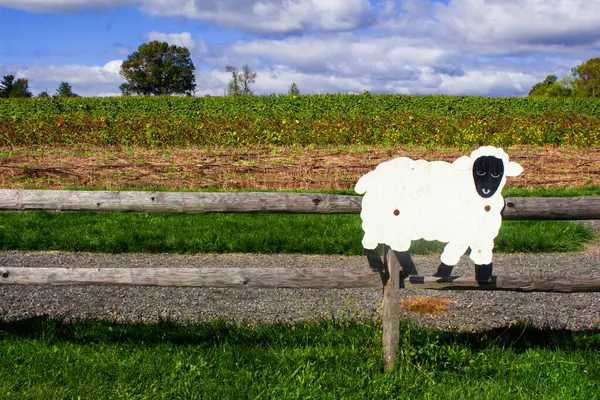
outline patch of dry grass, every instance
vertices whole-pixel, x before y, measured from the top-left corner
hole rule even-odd
[[[453,304],[453,301],[443,297],[416,296],[412,296],[400,301],[400,307],[404,310],[422,315],[438,315],[446,312],[447,306]]]
[[[248,147],[190,147],[155,149],[124,147],[41,146],[33,147],[0,148],[0,187],[16,189],[62,189],[75,188],[120,190],[133,189],[186,190],[208,189],[231,190],[279,190],[292,189],[315,190],[347,190],[352,188],[360,176],[371,170],[380,163],[395,157],[405,156],[417,159],[451,161],[462,155],[468,154],[472,149],[455,148],[427,149],[423,147],[344,146],[310,147],[291,146],[285,147],[258,146]],[[510,156],[524,167],[524,173],[519,177],[510,179],[508,185],[513,188],[552,187],[580,187],[600,184],[600,148],[583,149],[519,146],[507,150]]]

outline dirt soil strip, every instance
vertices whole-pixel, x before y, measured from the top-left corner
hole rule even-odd
[[[182,323],[204,321],[219,317],[242,322],[279,322],[320,319],[331,315],[342,316],[379,317],[382,289],[265,289],[121,287],[113,286],[0,286],[0,303],[4,319],[12,320],[44,315],[68,319],[99,319],[123,322],[134,321],[155,322],[162,318]],[[429,313],[423,315],[403,310],[406,317],[428,326],[469,331],[501,327],[521,322],[536,326],[580,330],[592,328],[600,329],[600,293],[577,293],[573,294],[463,291],[445,292],[408,289],[401,294],[403,299],[418,296],[449,300],[446,311],[436,315]],[[82,268],[105,267],[294,267],[332,268],[367,267],[365,257],[289,255],[252,255],[230,254],[225,255],[109,254],[10,251],[0,253],[0,265],[7,267],[73,267]],[[495,255],[496,274],[546,275],[579,275],[600,274],[600,251],[592,250],[584,253]],[[439,261],[438,255],[413,257],[421,274],[432,274]],[[472,274],[472,263],[464,256],[455,271],[457,275]]]
[[[106,147],[47,147],[0,148],[0,188],[27,189],[53,189],[76,188],[121,190],[128,189],[160,189],[183,190],[212,189],[235,190],[270,190],[293,189],[318,190],[344,190],[352,188],[360,176],[371,170],[380,163],[395,157],[405,156],[417,159],[450,161],[469,153],[473,149],[428,149],[417,147],[340,146],[336,147],[200,147],[156,149]],[[593,184],[600,185],[600,148],[577,149],[571,148],[543,148],[531,146],[520,146],[506,149],[512,160],[520,162],[525,172],[519,177],[509,179],[509,187],[579,187]]]

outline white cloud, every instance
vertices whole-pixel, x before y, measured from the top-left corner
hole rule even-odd
[[[441,23],[447,26],[456,34],[461,36],[474,43],[487,43],[499,41],[521,42],[545,45],[562,45],[590,43],[598,39],[600,32],[600,2],[584,0],[453,0],[448,6],[438,8],[437,17]]]
[[[511,71],[496,71],[474,70],[466,72],[463,76],[450,76],[442,74],[440,77],[441,81],[439,85],[436,89],[436,92],[445,94],[456,95],[467,93],[474,95],[491,96],[503,94],[518,95],[525,93],[539,80],[532,75],[521,72]]]
[[[187,0],[155,1],[145,0],[142,7],[145,11],[153,15],[185,17],[191,19],[196,19],[213,22],[222,27],[256,33],[282,33],[297,32],[309,30],[326,31],[338,31],[355,29],[370,23],[373,16],[371,3],[367,0]]]
[[[369,24],[373,19],[373,10],[369,0],[0,0],[0,5],[13,8],[36,12],[62,12],[122,6],[136,6],[151,15],[177,17],[207,21],[225,28],[257,33],[281,33],[298,32],[306,30],[329,31],[351,30]]]
[[[522,95],[547,75],[566,76],[572,67],[600,53],[600,1],[580,0],[452,0],[446,3],[430,0],[380,0],[372,3],[367,0],[41,0],[0,0],[0,5],[36,11],[69,11],[92,7],[135,6],[152,15],[207,21],[225,28],[267,35],[256,39],[250,35],[240,42],[208,45],[194,31],[177,33],[147,32],[143,39],[163,41],[190,49],[197,71],[197,94],[222,95],[229,79],[223,68],[228,64],[238,66],[248,64],[259,73],[253,89],[258,94],[285,93],[294,81],[304,93],[345,92],[361,92],[365,89],[375,92],[498,95]],[[53,86],[63,80],[70,81],[83,94],[118,93],[118,85],[124,81],[118,74],[121,61],[115,60],[102,66],[58,65],[19,66],[19,74],[30,77],[33,86],[40,82]],[[114,43],[113,50],[121,57],[133,52],[126,44]],[[356,29],[376,23],[368,32]]]
[[[542,52],[556,54],[564,54],[579,50],[588,54],[592,51],[600,52],[600,2],[584,0],[452,0],[447,4],[425,0],[404,0],[390,12],[381,13],[376,27],[383,32],[395,32],[404,36],[417,36],[431,38],[440,46],[444,45],[463,52],[496,55],[522,55]]]
[[[164,33],[154,31],[148,32],[145,35],[146,40],[151,41],[157,41],[166,42],[172,45],[180,46],[185,47],[191,52],[195,49],[196,45],[196,41],[194,41],[190,32],[174,33]],[[206,44],[201,40],[200,45],[206,49]]]
[[[230,50],[238,55],[255,56],[274,63],[291,65],[304,71],[323,72],[327,71],[345,76],[361,75],[386,76],[401,74],[406,74],[412,67],[437,65],[446,57],[451,55],[451,51],[437,47],[431,41],[406,38],[398,36],[384,37],[364,36],[360,37],[354,34],[342,34],[323,37],[292,37],[280,40],[259,40],[232,45]]]
[[[0,6],[24,10],[34,12],[67,12],[76,11],[84,9],[95,9],[116,6],[133,5],[139,2],[138,0],[0,0]]]
[[[52,94],[60,83],[64,81],[68,82],[72,85],[75,92],[81,95],[93,96],[103,92],[117,92],[120,84],[124,82],[123,78],[118,74],[123,60],[112,60],[102,66],[64,65],[46,65],[38,64],[29,66],[19,65],[0,65],[0,72],[5,73],[12,73],[18,78],[29,78],[30,86],[36,94],[47,89]]]

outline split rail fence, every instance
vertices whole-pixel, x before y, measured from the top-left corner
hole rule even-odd
[[[0,266],[0,284],[27,285],[126,285],[202,287],[317,288],[350,288],[383,287],[383,348],[386,369],[394,365],[399,336],[400,292],[403,288],[422,288],[438,290],[493,290],[547,292],[600,292],[600,275],[574,277],[562,276],[530,277],[510,275],[497,275],[488,283],[480,283],[472,276],[442,278],[419,276],[414,266],[402,261],[403,255],[384,246],[383,258],[376,252],[366,253],[372,263],[381,261],[382,272],[373,272],[369,267],[340,269],[326,268],[112,268],[16,268]],[[300,193],[221,193],[195,192],[127,192],[91,191],[23,190],[2,189],[0,193],[0,211],[26,211],[30,210],[65,211],[193,213],[361,213],[361,196]],[[502,212],[503,220],[579,220],[600,219],[600,196],[565,198],[529,198],[507,197]]]

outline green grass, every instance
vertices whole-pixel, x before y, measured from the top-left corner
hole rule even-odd
[[[595,399],[600,391],[600,331],[571,332],[529,328],[525,325],[476,333],[462,333],[420,329],[403,322],[400,333],[399,360],[392,371],[384,372],[381,344],[382,326],[373,320],[342,321],[338,320],[278,325],[241,325],[223,321],[181,326],[164,322],[154,325],[121,325],[98,322],[65,322],[37,318],[16,322],[0,322],[0,397],[4,399],[49,399],[56,398],[107,399],[111,398],[158,399],[327,399],[424,398],[435,399]]]
[[[0,213],[0,250],[52,250],[118,253],[126,252],[217,253],[287,253],[363,255],[361,242],[363,233],[359,215],[265,214],[174,214],[144,213],[72,213],[24,212],[20,213]],[[563,221],[505,221],[496,240],[496,252],[559,252],[580,250],[595,238],[592,229],[581,224]],[[415,241],[411,250],[415,254],[441,251],[443,244],[436,242]]]

